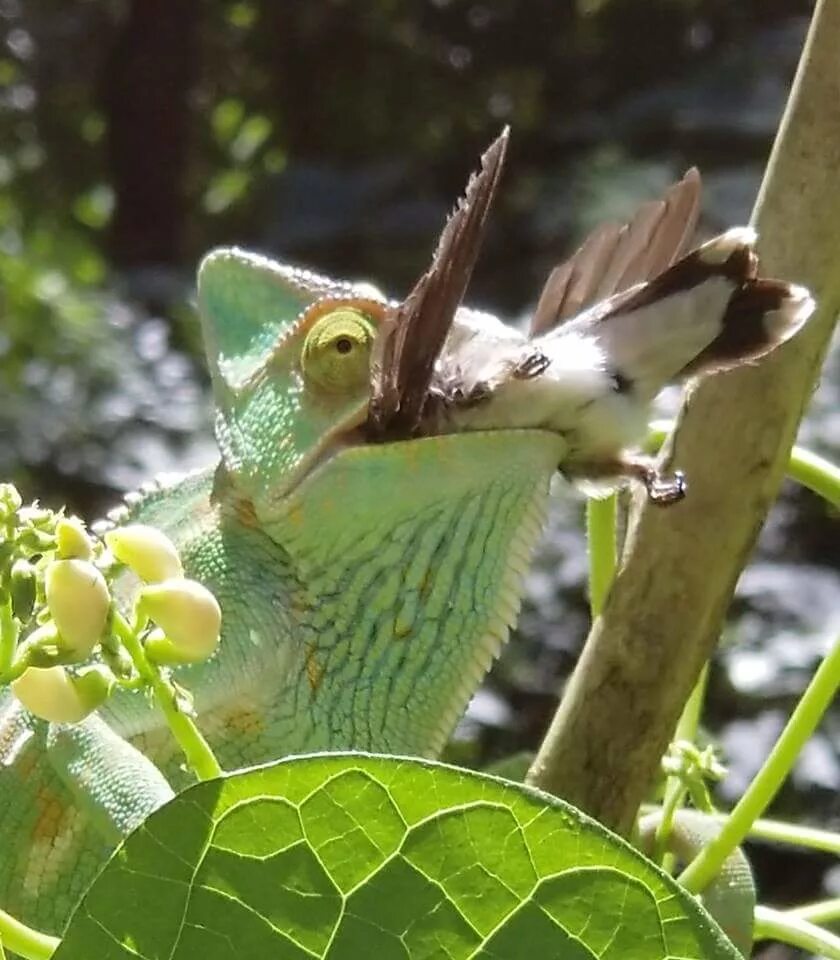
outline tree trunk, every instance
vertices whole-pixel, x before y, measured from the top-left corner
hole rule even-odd
[[[158,264],[175,265],[179,261],[185,210],[185,187],[189,134],[189,95],[195,75],[200,4],[197,0],[133,0],[124,24],[104,68],[101,97],[108,121],[108,151],[115,196],[115,210],[109,237],[109,251],[114,264],[122,268]]]

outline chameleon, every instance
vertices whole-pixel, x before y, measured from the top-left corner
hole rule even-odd
[[[222,642],[214,659],[182,669],[177,678],[193,695],[199,725],[225,769],[239,768],[297,753],[344,748],[437,757],[516,621],[531,551],[542,529],[552,480],[557,472],[601,490],[626,482],[642,483],[654,503],[674,503],[687,492],[684,477],[664,475],[638,452],[651,402],[664,386],[756,360],[795,334],[814,308],[804,288],[759,276],[752,231],[739,227],[689,251],[699,206],[700,178],[692,170],[660,200],[644,205],[629,223],[599,229],[548,280],[527,332],[462,304],[499,182],[508,138],[506,132],[491,146],[441,235],[432,262],[403,301],[392,301],[369,284],[340,282],[237,248],[216,249],[202,260],[197,277],[198,308],[213,391],[219,462],[179,478],[158,480],[131,496],[105,523],[147,523],[165,532],[179,548],[186,574],[210,587],[223,611]],[[118,690],[99,711],[77,725],[50,725],[33,717],[6,692],[0,696],[0,905],[45,931],[59,933],[94,875],[121,838],[191,780],[163,720],[142,696]]]

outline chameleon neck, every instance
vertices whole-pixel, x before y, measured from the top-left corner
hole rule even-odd
[[[538,430],[423,439],[376,448],[347,448],[313,473],[276,511],[261,519],[261,525],[292,559],[301,588],[296,668],[290,678],[288,728],[296,749],[352,748],[437,755],[505,639],[518,613],[523,577],[543,521],[549,480],[559,458],[558,438]]]
[[[147,497],[131,519],[163,526],[179,542],[188,575],[204,581],[217,594],[224,612],[220,653],[211,662],[190,668],[178,676],[195,697],[202,727],[227,768],[256,763],[294,752],[347,748],[428,755],[438,754],[517,616],[523,576],[542,523],[549,480],[559,458],[557,438],[539,430],[429,438],[377,448],[347,448],[324,463],[280,504],[238,496],[235,479],[222,472],[200,475],[180,488],[180,509],[173,511],[172,490],[163,498]],[[113,703],[108,718],[161,762],[169,751],[163,731],[149,729],[149,714],[138,713],[135,700]]]

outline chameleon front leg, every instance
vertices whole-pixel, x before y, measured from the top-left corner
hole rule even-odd
[[[95,828],[104,840],[113,843],[120,841],[144,821],[147,816],[174,796],[174,792],[161,771],[143,754],[95,715],[76,725],[50,725],[46,740],[46,754],[49,764],[71,793],[76,803],[87,812]]]
[[[14,917],[47,933],[60,934],[72,910],[118,841],[174,794],[162,774],[151,762],[98,717],[92,717],[77,726],[51,726],[35,719],[10,697],[0,696],[0,905]]]

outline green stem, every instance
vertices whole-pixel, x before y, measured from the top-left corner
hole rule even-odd
[[[749,834],[750,838],[797,846],[829,853],[840,856],[840,834],[820,829],[767,819],[759,819],[752,824]]]
[[[835,960],[840,960],[840,937],[833,934],[786,911],[780,911],[758,905],[755,910],[754,933],[754,940],[771,939],[787,943],[817,955]]]
[[[725,821],[719,834],[706,846],[681,874],[678,881],[691,892],[700,893],[715,878],[727,857],[746,837],[752,825],[769,805],[794,764],[798,755],[815,730],[840,685],[840,641],[838,641],[819,666],[769,756],[741,799]]]
[[[0,957],[2,957],[2,946],[28,960],[48,960],[61,943],[59,939],[33,929],[20,922],[0,908]]]
[[[840,467],[801,446],[794,446],[790,454],[787,473],[792,479],[814,492],[834,506],[840,506]],[[657,450],[674,427],[673,421],[656,421],[650,425],[646,445],[650,450]]]
[[[616,533],[617,521],[617,497],[612,495],[604,499],[588,498],[587,503],[587,535],[589,554],[589,587],[591,615],[594,620],[602,611],[614,577],[617,563]]]
[[[12,664],[18,640],[19,626],[13,615],[11,599],[7,598],[5,602],[0,605],[0,676],[3,684],[11,682],[5,678]]]
[[[115,611],[113,623],[114,629],[142,679],[149,685],[173,735],[183,751],[189,765],[201,781],[222,775],[222,769],[207,742],[192,719],[178,707],[176,691],[170,681],[163,676],[157,666],[150,662],[136,633],[122,616]]]
[[[835,506],[840,506],[840,468],[814,453],[802,447],[796,446],[792,449],[788,470],[788,474],[796,481],[814,492]]]
[[[672,829],[674,817],[685,796],[687,788],[679,776],[670,776],[666,783],[662,807],[662,816],[655,833],[653,858],[667,869],[668,865],[666,861],[668,838]],[[695,742],[704,700],[708,675],[708,663],[703,669],[682,712],[675,731],[674,740],[679,741]]]
[[[816,828],[808,827],[770,819],[760,818],[751,825],[747,835],[749,839],[790,845],[823,852],[840,856],[840,834]],[[708,818],[722,825],[726,822],[728,814],[707,814]],[[645,804],[641,810],[642,815],[659,812],[662,808],[658,806]]]
[[[652,857],[666,872],[671,873],[675,867],[675,858],[667,850],[668,840],[673,828],[673,822],[688,790],[679,777],[669,777],[662,806],[662,814],[655,831]]]
[[[836,923],[840,918],[840,898],[834,898],[816,902],[786,911],[786,914],[811,923],[826,924]]]

